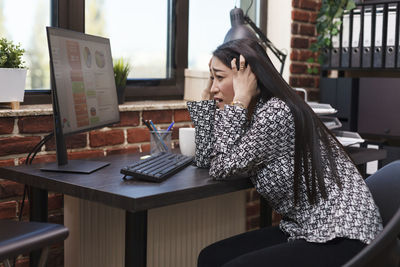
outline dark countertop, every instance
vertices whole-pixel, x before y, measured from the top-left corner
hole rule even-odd
[[[97,160],[110,162],[110,165],[90,174],[83,174],[52,172],[41,171],[40,169],[45,163],[0,168],[0,178],[11,180],[45,190],[57,192],[84,199],[98,202],[130,211],[140,211],[198,199],[246,189],[253,187],[249,178],[235,178],[225,181],[216,181],[209,178],[208,169],[203,169],[193,166],[189,166],[174,175],[162,183],[156,183],[133,180],[123,180],[120,169],[139,159],[139,154],[111,155]],[[347,147],[346,149],[357,165],[364,164],[370,161],[386,158],[386,150]]]
[[[102,161],[107,161],[112,164],[90,174],[63,173],[57,172],[47,172],[39,170],[44,164],[25,165],[10,167],[4,167],[0,168],[0,178],[11,180],[38,188],[61,193],[76,197],[97,202],[131,211],[145,210],[197,199],[233,192],[249,188],[253,186],[249,178],[238,178],[225,181],[215,181],[210,178],[208,173],[208,169],[201,169],[194,166],[189,166],[174,175],[162,183],[156,183],[133,180],[123,180],[119,169],[128,165],[134,160],[139,159],[139,154],[127,154],[123,155],[115,155],[104,158],[96,159]]]

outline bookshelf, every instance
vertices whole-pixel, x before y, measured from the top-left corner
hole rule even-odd
[[[342,130],[357,132],[371,144],[377,144],[388,151],[388,158],[384,164],[400,158],[400,12],[400,0],[392,1],[365,0],[356,2],[356,8],[341,17],[342,24],[339,35],[332,38],[332,48],[323,50],[325,60],[321,67],[320,94],[320,102],[331,104],[338,112],[337,116],[342,125]]]
[[[362,70],[366,71],[385,70],[400,71],[400,44],[399,40],[400,34],[399,20],[400,0],[394,1],[368,1],[357,1],[357,7],[350,12],[337,19],[341,21],[340,34],[331,37],[332,48],[322,50],[325,60],[322,66],[322,70],[328,70],[332,69],[344,71],[347,70]]]

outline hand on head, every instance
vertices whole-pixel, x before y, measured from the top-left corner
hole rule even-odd
[[[233,72],[233,83],[234,97],[233,102],[237,101],[248,107],[252,99],[256,97],[260,92],[257,86],[257,80],[255,74],[253,73],[249,64],[248,64],[246,68],[245,59],[241,54],[240,56],[239,69],[238,71],[235,57],[231,62],[231,68]]]
[[[245,59],[241,54],[240,59],[240,69],[236,69],[236,59],[234,59],[230,62],[230,66],[225,64],[217,57],[213,56],[209,62],[210,72],[210,78],[208,82],[207,88],[204,89],[202,93],[202,100],[214,99],[219,109],[224,109],[224,105],[228,105],[235,101],[240,102],[243,106],[248,107],[253,99],[259,94],[259,90],[257,88],[257,81],[256,77],[252,71],[250,65],[245,66]]]

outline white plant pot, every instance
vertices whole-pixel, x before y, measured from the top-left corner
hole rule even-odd
[[[207,86],[208,81],[209,77],[209,71],[203,71],[197,70],[185,69],[185,78],[184,99],[186,100],[193,101],[197,101],[201,100],[201,94],[202,92]]]
[[[24,98],[24,95],[26,79],[27,69],[11,68],[0,68],[0,102],[23,102]]]

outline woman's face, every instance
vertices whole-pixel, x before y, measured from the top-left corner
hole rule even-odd
[[[216,102],[219,109],[223,109],[225,104],[230,104],[233,100],[234,96],[233,83],[233,71],[222,63],[217,57],[212,57],[210,64],[210,73],[212,81],[211,94]]]

